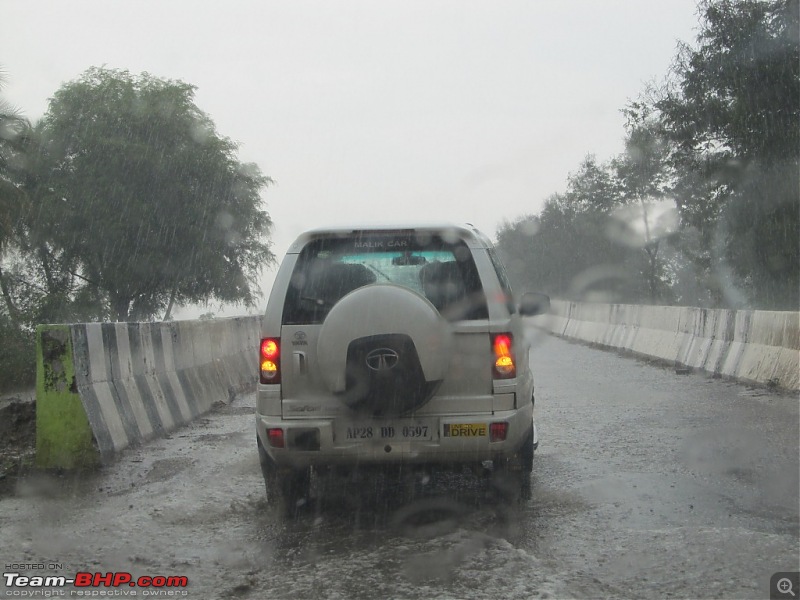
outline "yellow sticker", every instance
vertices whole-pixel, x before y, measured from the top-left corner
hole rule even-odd
[[[466,423],[464,424],[444,424],[444,429],[443,433],[444,437],[483,437],[487,436],[487,425],[484,423]]]

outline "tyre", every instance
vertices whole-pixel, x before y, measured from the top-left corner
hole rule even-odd
[[[280,474],[278,481],[278,486],[281,498],[278,506],[282,509],[286,516],[293,517],[297,516],[302,509],[309,504],[310,496],[311,472],[310,467],[302,470],[290,470]]]
[[[513,502],[521,502],[531,498],[531,474],[533,467],[534,450],[533,428],[515,455],[511,458],[501,461],[494,461],[492,476],[492,487],[504,498]]]
[[[304,505],[308,503],[310,492],[311,475],[310,468],[299,470],[293,470],[289,469],[283,470],[277,468],[264,449],[259,439],[257,441],[260,465],[265,485],[266,500],[268,505],[281,511],[287,516],[294,517]]]
[[[531,498],[531,475],[533,468],[533,463],[535,450],[534,445],[534,434],[533,428],[520,449],[520,461],[521,465],[519,485],[520,487],[520,500],[527,500]]]
[[[533,471],[534,450],[535,452],[534,445],[533,430],[532,428],[525,441],[519,451],[519,455],[521,466],[521,470],[529,474]]]
[[[271,501],[274,497],[275,490],[277,489],[277,472],[274,465],[262,445],[260,439],[257,438],[257,444],[260,466],[265,485],[265,491],[268,503],[272,503]]]

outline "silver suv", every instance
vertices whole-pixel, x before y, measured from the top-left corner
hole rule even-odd
[[[538,441],[534,419],[533,379],[521,317],[547,311],[550,299],[541,294],[525,294],[520,305],[515,305],[505,272],[486,236],[470,226],[314,230],[301,235],[289,249],[278,272],[263,321],[256,417],[258,449],[268,498],[281,500],[290,511],[308,495],[312,471],[346,473],[373,467],[411,471],[418,469],[488,467],[527,488]]]

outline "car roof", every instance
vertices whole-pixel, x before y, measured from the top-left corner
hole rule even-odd
[[[462,224],[444,223],[419,224],[401,223],[388,223],[386,224],[377,224],[345,226],[312,229],[303,233],[292,243],[287,253],[292,254],[299,253],[306,244],[311,240],[329,237],[333,238],[375,234],[383,235],[394,233],[401,235],[407,235],[417,233],[426,233],[451,237],[461,240],[470,248],[491,248],[492,245],[488,237],[469,223]]]

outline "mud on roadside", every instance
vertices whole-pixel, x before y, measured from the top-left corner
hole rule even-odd
[[[36,438],[36,421],[35,402],[30,394],[23,394],[6,397],[0,403],[0,497],[13,492],[19,477],[24,476],[34,465]]]

